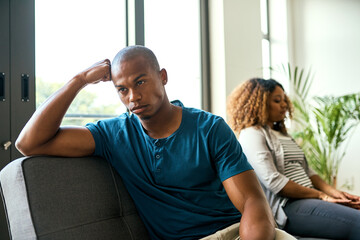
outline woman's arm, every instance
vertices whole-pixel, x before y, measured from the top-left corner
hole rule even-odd
[[[343,204],[346,205],[350,204],[351,200],[345,197],[340,197],[340,195],[335,195],[335,191],[340,192],[338,191],[327,184],[316,175],[314,175],[310,178],[313,183],[314,187],[318,189],[305,187],[290,180],[284,187],[280,192],[281,195],[285,197],[302,199],[307,198],[313,198],[322,200],[330,202]],[[326,191],[321,191],[324,189]]]
[[[266,142],[266,138],[262,130],[252,127],[241,130],[239,137],[239,141],[242,147],[243,151],[252,167],[253,167],[257,175],[261,182],[265,187],[271,191],[276,194],[285,186],[289,179],[278,171],[274,163],[273,156],[268,147]]]
[[[253,167],[257,175],[264,186],[271,191],[276,194],[278,193],[285,197],[292,198],[312,198],[319,199],[331,202],[344,203],[348,203],[349,201],[345,199],[337,199],[327,194],[320,189],[316,189],[305,187],[290,180],[278,171],[274,163],[273,157],[267,145],[265,136],[262,131],[262,130],[254,128],[248,128],[241,131],[239,139],[244,152],[248,159],[248,160]]]
[[[320,199],[323,197],[325,197],[321,191],[311,188],[305,187],[291,180],[289,180],[287,184],[283,187],[279,193],[283,196],[289,198],[315,198]]]
[[[318,189],[323,192],[333,197],[337,197],[334,195],[336,195],[338,191],[333,187],[328,184],[317,175],[314,175],[310,177],[312,183],[316,189]],[[339,198],[342,198],[340,195]]]

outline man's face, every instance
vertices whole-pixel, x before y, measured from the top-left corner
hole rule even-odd
[[[137,115],[140,119],[145,120],[149,119],[155,115],[161,107],[166,96],[164,85],[167,83],[167,78],[166,71],[163,69],[159,72],[152,68],[143,57],[139,56],[127,61],[121,62],[119,66],[112,66],[111,72],[112,74],[112,80],[124,105],[129,109],[129,111]]]

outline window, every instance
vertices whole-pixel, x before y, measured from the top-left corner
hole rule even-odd
[[[153,50],[158,58],[160,66],[167,70],[169,79],[166,89],[170,100],[180,99],[187,107],[202,108],[202,86],[201,49],[200,0],[185,0],[176,2],[164,0],[151,1],[147,0],[142,1],[112,0],[97,1],[93,0],[65,0],[56,2],[43,0],[35,0],[36,36],[36,102],[37,108],[49,96],[63,85],[80,71],[87,68],[97,61],[107,58],[111,60],[118,51],[129,43],[133,44],[130,40],[134,31],[138,32],[137,41]],[[118,115],[126,111],[125,107],[121,103],[111,82],[88,86],[80,92],[70,107],[62,124],[83,125],[87,122]],[[144,6],[144,11],[137,11],[133,17],[132,10],[126,11],[127,6],[131,7],[135,3],[139,9]],[[144,25],[131,25],[127,16],[136,18],[139,23],[144,19]]]
[[[168,73],[168,83],[166,86],[169,100],[179,99],[185,106],[190,107],[201,108],[202,97],[201,94],[201,64],[200,13],[200,1],[190,0],[175,1],[161,0],[154,1],[150,0],[144,0],[145,38],[145,45],[155,52],[161,68],[165,68]]]
[[[268,0],[260,0],[261,20],[261,30],[263,35],[262,40],[262,58],[263,72],[263,76],[266,80],[267,79],[271,77],[270,68],[271,64],[270,57],[270,43],[269,22],[269,11]]]
[[[51,94],[63,85],[79,72],[96,62],[106,58],[112,60],[115,54],[126,45],[126,27],[125,0],[67,0],[57,1],[35,0],[35,34],[36,50],[35,54],[36,60],[36,103],[37,107]],[[87,122],[110,116],[120,115],[125,110],[111,82],[86,86],[76,98],[70,108],[62,124],[82,125]]]

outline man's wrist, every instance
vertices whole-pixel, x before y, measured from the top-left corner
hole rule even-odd
[[[84,74],[80,74],[82,73],[78,74],[70,80],[70,84],[74,87],[80,89],[81,89],[87,85],[88,83],[86,81]]]

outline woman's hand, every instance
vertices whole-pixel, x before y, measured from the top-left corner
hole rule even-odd
[[[319,195],[319,199],[323,200],[324,201],[330,202],[343,204],[347,204],[351,202],[351,200],[344,198],[346,199],[338,198],[337,198],[330,196],[323,192],[320,192]]]
[[[336,198],[338,198],[350,200],[351,201],[347,204],[344,205],[346,205],[353,208],[358,209],[360,210],[360,197],[355,195],[350,194],[346,192],[339,191],[337,190]]]
[[[320,194],[319,198],[322,200],[330,202],[337,203],[354,208],[355,209],[359,209],[360,211],[360,197],[355,195],[354,195],[344,192],[338,190],[334,190],[331,192],[332,196],[330,196],[322,192]]]
[[[356,209],[360,209],[360,197],[355,195],[354,195],[341,191],[338,190],[324,181],[317,175],[314,175],[310,177],[310,178],[315,188],[319,190],[320,191],[319,198],[320,199],[325,201],[337,203],[345,205]]]

